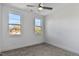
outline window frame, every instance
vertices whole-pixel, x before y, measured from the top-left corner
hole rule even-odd
[[[43,30],[42,29],[42,19],[40,18],[35,17],[34,20],[34,32],[37,34],[41,34]],[[40,20],[40,26],[36,26],[35,23],[36,23],[35,20],[38,19]],[[41,28],[41,32],[39,33],[40,32],[36,32],[35,27],[40,27]]]
[[[18,35],[21,35],[22,33],[22,16],[21,12],[13,10],[10,10],[8,13],[8,31],[9,35],[14,35],[12,36],[16,35],[14,36]],[[9,24],[9,18],[9,14],[19,15],[20,17],[20,24]],[[10,32],[9,25],[20,25],[20,34],[10,34]]]

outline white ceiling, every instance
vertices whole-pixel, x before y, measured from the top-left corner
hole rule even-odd
[[[34,10],[32,11],[41,15],[45,15],[44,16],[49,14],[54,10],[45,10],[45,9],[41,11],[39,11],[37,7],[28,7],[25,5],[31,5],[38,6],[39,3],[11,3],[7,4],[18,8],[19,8],[23,10]],[[50,7],[54,8],[55,4],[51,3],[43,3],[44,6]]]

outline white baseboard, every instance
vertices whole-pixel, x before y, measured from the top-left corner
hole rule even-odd
[[[25,45],[21,45],[17,47],[9,49],[2,49],[1,52],[9,51],[10,50],[17,49],[25,47],[28,47],[40,44],[45,43],[43,42],[38,42],[40,43],[36,42],[38,43],[27,44]]]
[[[69,51],[73,53],[79,54],[79,52],[78,52],[66,47],[64,47],[61,45],[53,44],[55,43],[45,42],[48,44],[55,46],[59,48],[61,48],[65,50]]]

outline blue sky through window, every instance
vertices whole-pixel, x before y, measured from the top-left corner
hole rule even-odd
[[[20,15],[13,14],[9,14],[9,24],[20,24]]]
[[[41,20],[37,18],[35,20],[35,26],[41,26]]]

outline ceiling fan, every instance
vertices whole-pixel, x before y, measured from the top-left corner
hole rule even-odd
[[[38,6],[30,5],[25,5],[28,7],[37,7],[39,11],[40,10],[44,10],[42,9],[51,10],[54,8],[50,7],[47,7],[45,6],[41,3],[39,3]]]

